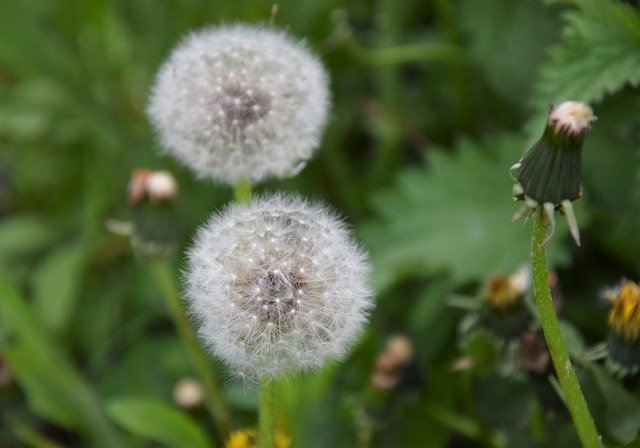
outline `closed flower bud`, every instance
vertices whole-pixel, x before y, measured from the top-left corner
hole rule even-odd
[[[329,97],[327,75],[319,60],[302,44],[279,30],[242,25],[233,25],[205,29],[189,35],[173,52],[158,73],[147,112],[159,135],[163,147],[202,177],[210,177],[219,182],[233,184],[241,180],[256,182],[272,177],[280,178],[293,176],[302,169],[317,147],[326,121]]]
[[[554,210],[559,209],[567,218],[572,235],[577,245],[580,245],[580,235],[573,208],[572,202],[580,198],[582,169],[581,162],[582,148],[585,137],[595,119],[591,108],[582,102],[566,101],[555,107],[550,108],[546,127],[543,135],[511,170],[517,182],[513,190],[514,198],[526,202],[516,213],[512,219],[528,216],[537,210],[543,210],[551,228],[548,239],[552,236],[555,223]]]
[[[175,206],[175,202],[178,192],[178,185],[173,176],[168,171],[154,171],[147,169],[138,169],[133,172],[129,186],[129,201],[133,207],[133,228],[132,243],[137,252],[145,259],[151,259],[168,256],[173,250],[179,230],[179,224]]]
[[[637,373],[640,369],[640,285],[631,281],[624,281],[614,294],[610,291],[612,304],[608,315],[609,333],[607,342],[608,354],[607,364],[610,369],[623,376]]]
[[[399,382],[403,372],[408,363],[413,359],[413,346],[411,340],[402,335],[395,335],[389,338],[384,349],[377,357],[371,377],[371,381],[374,387],[381,390],[388,390],[394,388]]]
[[[529,266],[524,266],[511,275],[497,275],[490,278],[485,286],[484,294],[487,306],[484,315],[484,320],[489,330],[499,336],[509,338],[517,336],[526,329],[531,319],[531,315],[523,302],[525,295],[529,292],[530,282]]]
[[[250,205],[233,204],[221,213],[215,214],[199,232],[194,245],[189,254],[189,268],[186,276],[187,292],[192,315],[201,322],[200,335],[205,344],[241,378],[276,378],[289,373],[319,368],[329,360],[343,357],[359,335],[372,307],[371,293],[367,285],[369,269],[365,254],[356,244],[342,222],[324,207],[309,204],[296,196],[277,195],[253,200]]]
[[[204,387],[201,382],[198,381],[191,378],[183,378],[176,383],[173,391],[173,395],[175,403],[182,408],[190,410],[191,409],[195,409],[200,407],[204,404],[206,395]]]

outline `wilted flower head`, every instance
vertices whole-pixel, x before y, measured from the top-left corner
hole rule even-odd
[[[611,302],[611,308],[608,315],[609,333],[607,344],[608,353],[607,366],[617,374],[624,375],[637,373],[640,369],[640,285],[632,281],[624,280],[616,290],[608,290],[605,295]]]
[[[530,272],[528,266],[523,266],[510,276],[504,275],[496,275],[490,278],[485,286],[486,290],[485,292],[488,304],[492,310],[500,314],[509,312],[519,305],[520,301],[528,291],[530,286]]]
[[[528,216],[542,209],[551,228],[548,238],[552,237],[555,223],[554,213],[557,208],[566,216],[573,237],[577,245],[580,245],[579,230],[573,209],[572,202],[580,198],[582,170],[581,159],[583,142],[592,122],[596,119],[591,108],[586,104],[574,101],[566,101],[556,107],[552,106],[549,111],[547,124],[542,137],[511,169],[512,175],[517,181],[513,189],[514,199],[526,202],[514,215],[513,220]]]
[[[342,357],[361,332],[372,304],[371,293],[367,286],[369,268],[365,255],[352,239],[344,224],[325,208],[307,203],[297,196],[278,195],[256,199],[248,206],[233,204],[221,213],[212,216],[206,226],[201,229],[189,254],[189,268],[186,279],[192,314],[201,321],[200,336],[216,355],[225,360],[240,377],[277,377],[288,372],[308,370],[320,367],[328,360]]]
[[[281,31],[244,25],[235,25],[204,29],[189,35],[173,52],[158,73],[147,111],[160,136],[164,148],[203,177],[208,176],[220,182],[233,184],[242,179],[257,182],[269,177],[289,177],[300,171],[319,144],[320,136],[327,118],[328,96],[327,75],[319,60],[308,52],[307,48]]]

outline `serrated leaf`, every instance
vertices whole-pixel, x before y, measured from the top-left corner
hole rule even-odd
[[[60,248],[47,255],[38,266],[33,276],[34,306],[39,314],[42,321],[48,328],[55,332],[59,332],[68,325],[74,309],[74,305],[77,298],[82,278],[82,272],[84,268],[85,254],[84,247],[77,244]]]
[[[510,273],[528,260],[530,241],[529,224],[508,222],[518,206],[511,199],[512,182],[508,174],[509,167],[518,160],[524,149],[522,137],[506,134],[478,142],[463,140],[459,143],[455,155],[448,154],[442,149],[432,149],[430,156],[430,167],[426,169],[408,169],[401,173],[394,186],[374,195],[372,202],[378,217],[364,224],[360,233],[370,251],[376,270],[374,277],[378,290],[384,289],[397,280],[409,276],[421,276],[441,270],[448,271],[456,282],[480,279],[497,272]],[[561,219],[554,238],[548,246],[552,265],[566,261],[568,254],[561,243],[566,232],[564,224]]]
[[[135,434],[154,441],[163,443],[169,446],[184,447],[207,447],[211,445],[204,431],[191,417],[161,401],[145,398],[118,398],[110,401],[107,405],[107,412],[114,421],[124,428]]]
[[[628,84],[635,86],[640,85],[640,13],[630,5],[615,1],[595,0],[584,0],[576,3],[580,9],[565,12],[566,25],[563,31],[563,42],[551,50],[551,59],[542,68],[534,99],[534,106],[538,113],[527,128],[534,134],[542,131],[544,120],[539,113],[544,111],[551,102],[555,104],[564,100],[575,100],[591,103],[599,102],[605,95],[614,93]]]

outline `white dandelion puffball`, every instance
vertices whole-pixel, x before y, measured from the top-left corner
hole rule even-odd
[[[278,195],[253,200],[250,205],[233,204],[221,213],[213,215],[205,226],[200,229],[189,255],[189,268],[186,276],[187,294],[192,315],[201,322],[200,336],[213,353],[227,362],[233,373],[242,378],[274,378],[291,373],[319,368],[329,360],[344,357],[361,332],[373,305],[371,292],[367,285],[370,270],[366,255],[354,241],[343,222],[322,206],[309,204],[297,196]]]
[[[148,115],[159,135],[163,148],[203,177],[210,177],[220,182],[231,184],[243,179],[256,183],[270,177],[289,177],[299,173],[318,146],[327,117],[329,97],[327,74],[318,58],[312,55],[302,43],[294,40],[282,31],[245,25],[233,25],[205,29],[189,35],[173,52],[158,73],[147,110]]]

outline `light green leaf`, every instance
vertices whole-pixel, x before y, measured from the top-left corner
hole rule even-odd
[[[33,276],[34,298],[34,306],[39,314],[42,321],[48,328],[55,332],[59,332],[66,327],[69,322],[73,312],[82,278],[85,259],[85,250],[80,244],[60,248],[47,255],[37,268]]]
[[[378,290],[384,289],[399,279],[409,276],[421,276],[441,270],[448,271],[457,282],[480,279],[497,272],[511,273],[528,260],[530,241],[530,230],[527,222],[510,223],[510,219],[518,206],[511,199],[512,181],[508,174],[509,167],[518,160],[525,149],[522,138],[507,134],[491,138],[483,142],[461,140],[454,155],[447,154],[444,149],[431,149],[430,166],[426,169],[409,169],[402,172],[393,187],[375,194],[372,202],[378,216],[359,229],[362,239],[369,249],[376,269],[374,277]],[[560,218],[560,224],[549,246],[549,254],[552,265],[567,260],[567,253],[562,244],[566,229]]]
[[[145,398],[118,398],[110,401],[107,406],[107,412],[114,421],[124,428],[137,435],[172,446],[181,447],[207,447],[211,445],[203,429],[199,426],[188,416],[179,410],[175,409],[161,401]]]

